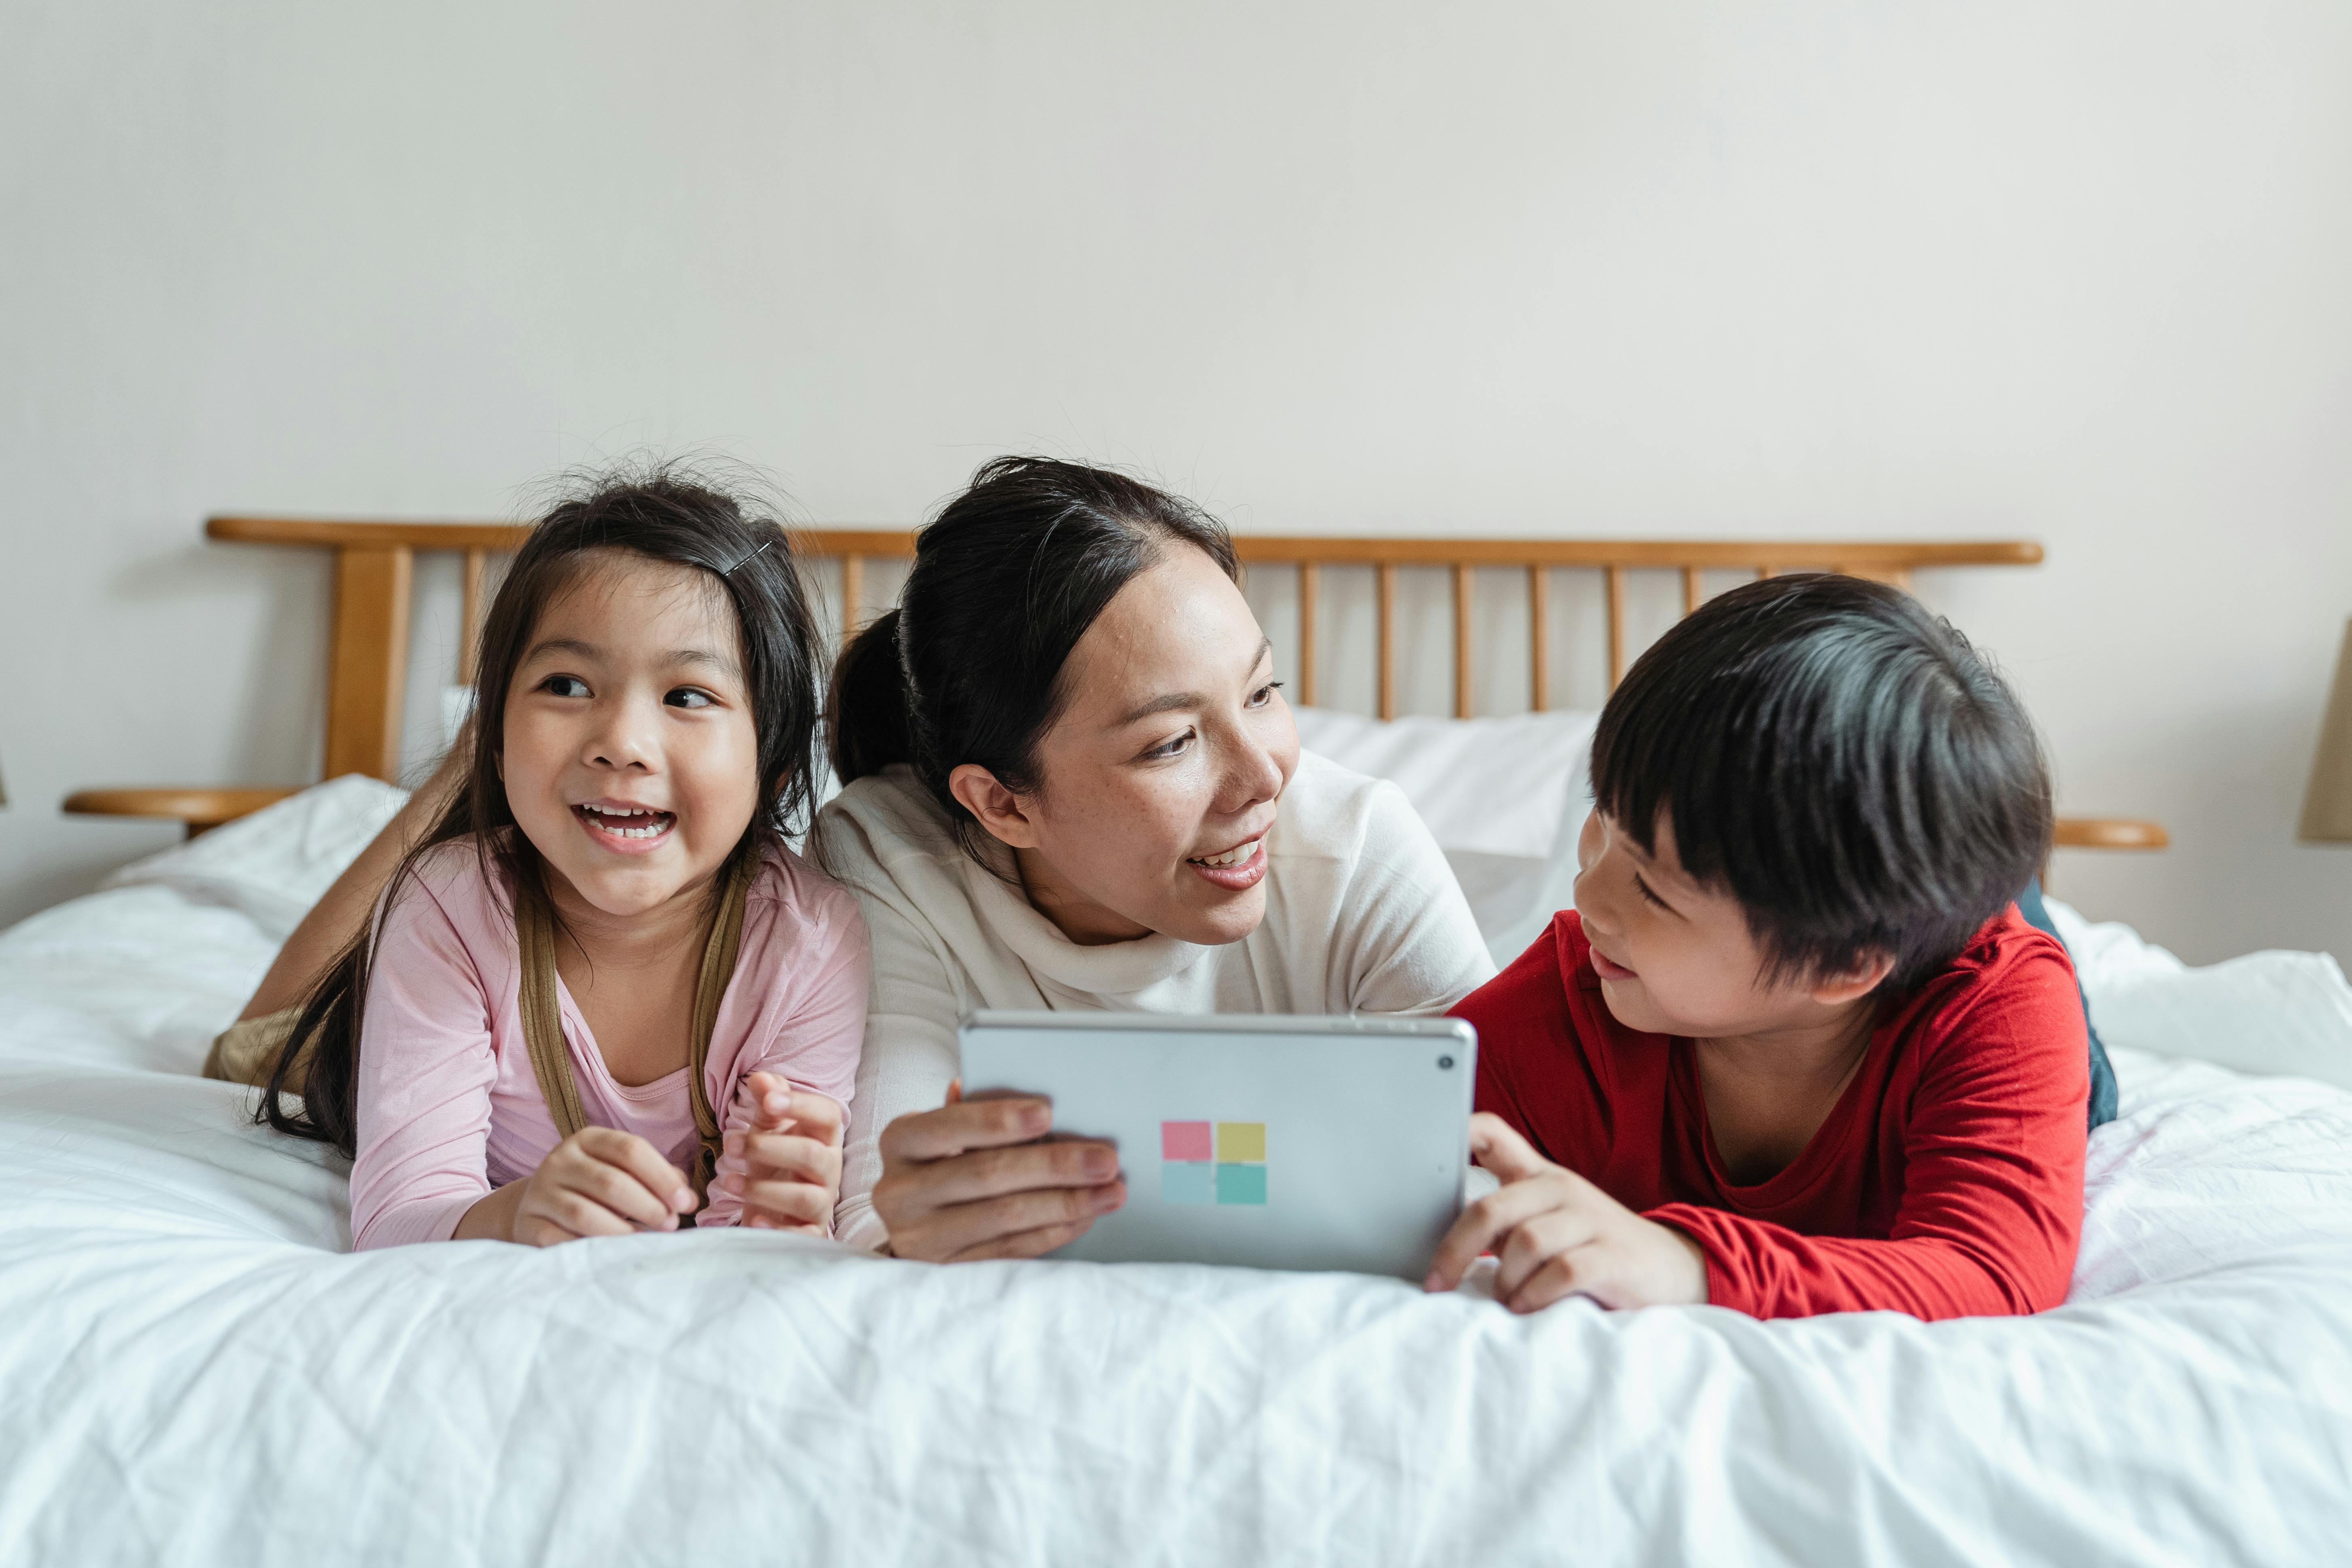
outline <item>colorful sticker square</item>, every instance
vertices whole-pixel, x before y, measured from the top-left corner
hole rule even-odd
[[[1212,1124],[1205,1121],[1164,1121],[1161,1124],[1162,1159],[1166,1161],[1208,1161],[1213,1158],[1212,1144]]]
[[[1267,1201],[1267,1170],[1263,1163],[1221,1163],[1214,1165],[1214,1192],[1216,1204],[1223,1205],[1265,1205]]]
[[[1166,1205],[1205,1205],[1221,1201],[1215,1194],[1213,1176],[1213,1165],[1205,1162],[1169,1162],[1161,1166],[1161,1200]]]
[[[1215,1159],[1222,1163],[1263,1163],[1266,1158],[1265,1125],[1263,1121],[1237,1122],[1219,1121],[1215,1126]]]

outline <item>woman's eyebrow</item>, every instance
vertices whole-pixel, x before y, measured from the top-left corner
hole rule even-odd
[[[1204,695],[1195,692],[1174,692],[1155,698],[1119,716],[1106,728],[1119,729],[1160,713],[1207,706],[1210,700]],[[1271,647],[1271,637],[1265,637],[1244,668],[1244,678],[1264,660]]]

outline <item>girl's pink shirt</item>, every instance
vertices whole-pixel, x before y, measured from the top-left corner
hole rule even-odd
[[[473,842],[461,839],[427,852],[381,922],[364,1010],[357,1078],[357,1149],[352,1174],[351,1219],[355,1250],[449,1238],[465,1212],[495,1188],[532,1173],[559,1141],[532,1068],[519,1014],[520,965],[508,892],[485,876]],[[706,1091],[727,1130],[749,1121],[736,1091],[747,1073],[764,1069],[848,1107],[865,1026],[870,963],[867,936],[854,896],[781,847],[766,857],[750,891],[736,971],[719,1008],[707,1062]],[[615,1082],[562,979],[557,982],[562,1030],[587,1121],[640,1134],[686,1171],[698,1143],[686,1068],[639,1087]],[[714,1180],[698,1225],[732,1225],[740,1218],[740,1202]],[[722,1157],[719,1174],[740,1172],[740,1157]]]

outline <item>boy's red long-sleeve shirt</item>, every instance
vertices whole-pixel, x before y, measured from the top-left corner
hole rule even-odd
[[[1517,961],[1454,1010],[1478,1029],[1477,1108],[1502,1116],[1547,1158],[1585,1176],[1628,1207],[1688,1233],[1706,1252],[1709,1301],[1766,1318],[1885,1308],[1927,1319],[2031,1312],[2059,1304],[2068,1287],[2082,1221],[2088,1069],[2086,1033],[2072,966],[2061,946],[2011,909],[1984,926],[1957,960],[1890,1010],[1874,1030],[1858,1072],[1807,1147],[1787,1169],[1754,1186],[1733,1185],[1714,1150],[1690,1040],[1629,1030],[1608,1011],[1578,913],[1566,910]]]

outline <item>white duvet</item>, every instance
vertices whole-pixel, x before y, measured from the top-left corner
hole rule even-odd
[[[1381,1279],[1055,1263],[926,1268],[757,1233],[622,1238],[535,1251],[481,1242],[349,1256],[343,1179],[320,1150],[251,1128],[243,1092],[192,1076],[208,1037],[232,1016],[274,947],[276,915],[193,862],[35,917],[0,942],[0,1563],[2342,1563],[2352,1561],[2352,1094],[2118,1048],[2125,1116],[2093,1139],[2088,1225],[2070,1304],[2037,1318],[1927,1325],[1885,1313],[1763,1324],[1713,1308],[1609,1315],[1579,1301],[1518,1320],[1474,1292],[1435,1299]],[[2231,1016],[2208,1006],[2217,1054],[2257,1062],[2271,1035],[2352,1061],[2352,994],[2323,958]],[[2074,925],[2096,1011],[2199,1019],[2189,972],[2121,930]]]

